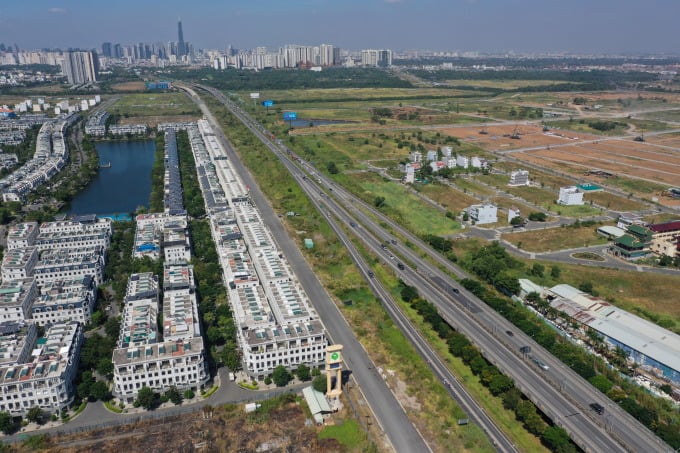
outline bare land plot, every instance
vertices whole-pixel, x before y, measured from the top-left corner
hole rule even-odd
[[[676,165],[664,164],[631,156],[616,155],[582,147],[574,148],[570,147],[568,151],[558,149],[523,152],[522,155],[530,156],[555,162],[564,162],[579,165],[586,169],[595,168],[605,170],[614,174],[628,176],[675,185],[680,179],[680,164]],[[514,157],[520,158],[518,153]]]
[[[535,230],[523,232],[516,232],[503,234],[502,238],[522,249],[531,252],[544,252],[588,246],[598,244],[606,244],[607,240],[596,233],[596,229],[592,227],[582,228],[568,228],[549,228],[541,230]]]
[[[531,124],[525,124],[515,125],[510,124],[506,125],[494,125],[474,127],[457,127],[444,129],[442,132],[462,140],[470,142],[490,151],[503,151],[528,147],[546,147],[550,145],[559,145],[573,142],[577,140],[586,140],[596,138],[595,136],[562,131],[554,131],[544,132],[542,126]],[[520,139],[510,138],[515,132],[519,133]],[[483,131],[488,134],[479,134]]]

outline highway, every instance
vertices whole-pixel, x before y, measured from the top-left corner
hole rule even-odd
[[[479,347],[485,357],[513,379],[518,387],[550,417],[569,432],[573,440],[586,451],[620,451],[622,447],[629,451],[672,451],[670,447],[584,380],[474,296],[456,285],[449,275],[423,259],[388,233],[378,222],[384,222],[417,249],[426,252],[445,269],[462,279],[468,275],[433,251],[416,237],[336,185],[322,174],[315,171],[307,164],[310,171],[308,180],[313,179],[322,182],[317,188],[327,199],[325,205],[334,216],[341,217],[340,210],[353,213],[353,222],[362,227],[352,229],[366,245],[377,253],[396,255],[403,258],[404,269],[399,269],[395,260],[385,259],[405,281],[417,288],[421,295],[437,306],[440,313],[450,324],[464,334]],[[220,92],[216,93],[251,130],[285,161],[285,147],[270,141],[248,115],[231,105]],[[548,370],[541,369],[518,350],[524,346],[530,346],[533,355],[548,366]],[[374,248],[380,244],[372,244],[368,230],[390,243],[388,252]],[[591,402],[598,402],[607,408],[604,415],[597,415],[588,407]],[[300,179],[304,174],[298,166],[287,167]],[[338,203],[329,203],[331,195]]]

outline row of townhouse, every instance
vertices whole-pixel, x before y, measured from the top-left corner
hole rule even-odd
[[[164,263],[162,314],[162,331],[158,330],[160,292],[157,277],[151,273],[133,274],[129,278],[118,344],[113,353],[114,377],[114,395],[124,401],[133,402],[142,387],[149,387],[162,393],[172,387],[182,390],[190,389],[196,392],[209,380],[197,304],[193,266],[186,263]]]
[[[53,323],[42,337],[38,337],[36,325],[23,322],[4,322],[0,324],[0,411],[16,416],[25,415],[32,407],[38,407],[48,412],[55,413],[66,409],[73,401],[75,395],[74,380],[77,372],[80,350],[83,339],[82,325],[76,321]]]
[[[186,214],[178,215],[172,215],[168,213],[153,213],[149,214],[141,214],[136,217],[136,230],[132,256],[139,258],[147,256],[153,260],[158,260],[162,257],[166,263],[183,262],[189,261],[191,257],[190,239],[188,233],[188,226]]]
[[[109,116],[109,112],[102,110],[91,115],[88,119],[85,126],[85,133],[92,136],[102,137],[106,135],[106,122]]]
[[[148,126],[145,124],[119,124],[109,126],[109,133],[114,136],[125,135],[129,134],[134,135],[142,135],[146,134],[148,130]]]
[[[28,319],[40,325],[73,320],[85,324],[89,322],[96,300],[96,286],[102,283],[105,251],[109,246],[112,229],[110,219],[97,219],[93,216],[80,216],[73,220],[43,223],[39,228],[36,222],[31,222],[14,225],[9,228],[7,240],[8,248],[0,269],[3,281],[2,286],[5,299],[0,308],[5,311],[17,305],[22,306],[22,319]],[[61,235],[71,247],[67,247],[53,239],[53,235]],[[20,305],[17,301],[21,293],[30,295]],[[7,298],[13,294],[15,299],[12,303]],[[37,288],[37,293],[29,289],[33,287]],[[41,241],[43,237],[51,240]]]
[[[217,247],[225,283],[234,315],[243,368],[252,378],[263,379],[281,364],[291,371],[301,364],[313,367],[323,367],[327,342],[324,326],[284,256],[278,249],[271,233],[263,221],[258,210],[251,203],[246,189],[206,121],[198,121],[198,128],[189,131],[197,169],[203,168],[205,177],[200,180],[211,222],[212,235]],[[224,204],[210,204],[209,200],[221,200]]]
[[[76,114],[61,116],[54,120],[44,123],[39,132],[37,138],[36,150],[32,159],[27,162],[20,168],[0,180],[0,186],[3,201],[23,201],[26,195],[44,182],[49,180],[65,166],[68,159],[68,147],[65,139],[66,129],[79,118]]]
[[[185,213],[183,202],[183,190],[182,190],[176,139],[176,133],[174,129],[169,129],[165,132],[164,159],[164,211],[172,215],[181,214]]]

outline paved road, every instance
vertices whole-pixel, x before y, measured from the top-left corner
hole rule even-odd
[[[420,434],[410,422],[403,409],[383,380],[374,372],[375,366],[353,333],[335,304],[330,298],[302,255],[294,241],[290,238],[279,220],[278,216],[260,190],[251,174],[242,163],[211,113],[203,103],[194,98],[198,102],[204,114],[212,124],[215,133],[245,184],[251,188],[250,195],[276,240],[279,247],[288,261],[324,323],[328,335],[334,343],[344,345],[344,358],[350,366],[352,374],[373,412],[378,423],[386,434],[395,450],[407,452],[423,452],[431,450]]]

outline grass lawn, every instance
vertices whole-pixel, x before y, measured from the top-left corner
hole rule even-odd
[[[125,115],[139,117],[174,115],[193,115],[200,116],[200,110],[184,93],[172,92],[170,93],[142,93],[126,94],[122,95],[118,101],[108,108],[108,111],[113,114]]]
[[[496,194],[496,191],[490,188],[483,184],[476,183],[477,176],[472,176],[470,177],[458,177],[452,180],[452,183],[456,185],[458,188],[462,189],[464,193],[468,193],[472,196],[491,196]]]
[[[585,196],[588,200],[592,200],[594,204],[618,211],[635,211],[644,209],[647,207],[642,203],[609,193],[605,192],[593,192],[591,193],[586,193]]]
[[[668,186],[644,180],[624,177],[608,178],[605,182],[609,185],[614,186],[626,191],[631,191],[629,192],[645,195],[655,195],[666,190]]]
[[[599,244],[606,244],[607,240],[603,237],[597,234],[595,227],[577,228],[563,228],[559,227],[540,230],[508,233],[502,235],[503,239],[524,250],[531,252],[543,252],[574,248]]]
[[[444,213],[426,204],[414,194],[409,192],[409,187],[390,181],[385,181],[379,176],[372,174],[357,174],[348,176],[348,182],[353,182],[356,186],[347,185],[348,189],[355,191],[362,199],[371,204],[376,197],[384,197],[387,207],[382,211],[400,222],[416,234],[448,235],[460,229],[460,224],[446,217]]]
[[[559,205],[554,203],[548,206],[549,210],[558,214],[565,217],[586,217],[601,214],[601,210],[588,204],[581,205],[569,206]]]
[[[318,437],[321,439],[335,439],[344,446],[352,451],[353,451],[363,444],[366,435],[355,419],[344,419],[341,424],[332,425],[324,427],[319,433]]]
[[[546,121],[547,125],[552,128],[558,128],[562,130],[568,130],[596,135],[611,136],[620,136],[625,134],[629,126],[625,119],[605,119],[589,118],[587,119],[575,119],[572,121],[568,120]],[[598,121],[602,121],[615,123],[615,127],[605,131],[601,131],[590,126]]]
[[[479,203],[479,201],[471,196],[466,194],[462,191],[444,185],[434,184],[429,184],[425,185],[419,185],[418,190],[426,196],[439,204],[449,210],[457,213],[470,206],[470,205]]]

